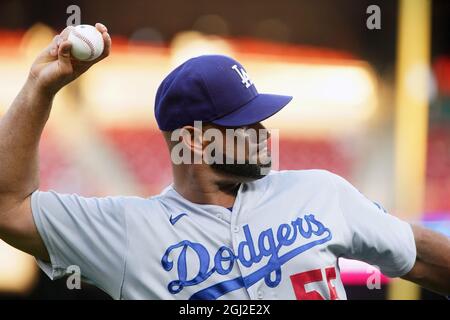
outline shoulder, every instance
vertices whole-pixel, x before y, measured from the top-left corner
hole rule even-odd
[[[171,208],[175,208],[181,206],[183,202],[183,200],[173,188],[171,185],[162,190],[159,194],[153,195],[147,197],[135,196],[130,196],[120,197],[122,204],[126,211],[133,211],[133,215],[137,215],[139,212],[146,215],[150,213],[152,217],[153,217],[159,214],[166,215],[166,213],[171,211]]]
[[[266,192],[278,192],[281,190],[288,190],[295,193],[296,191],[304,193],[312,192],[316,193],[320,191],[327,192],[332,192],[336,190],[336,184],[335,180],[340,177],[330,171],[317,169],[313,169],[309,170],[290,170],[272,171],[265,177],[247,184],[249,190],[258,190]]]
[[[129,214],[130,213],[134,214],[139,212],[146,213],[150,212],[154,212],[160,208],[160,195],[156,195],[147,197],[138,195],[115,195],[111,196],[107,196],[98,198],[97,197],[89,198],[80,197],[80,201],[93,200],[92,206],[93,205],[106,208],[105,207]]]
[[[256,183],[283,183],[295,184],[299,183],[304,184],[316,184],[331,183],[337,177],[341,178],[333,173],[329,171],[320,169],[312,169],[308,170],[285,170],[277,171],[273,170],[265,177],[255,182]]]

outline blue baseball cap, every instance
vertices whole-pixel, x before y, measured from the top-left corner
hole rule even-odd
[[[159,128],[164,131],[171,131],[187,125],[193,125],[194,121],[204,121],[227,127],[236,127],[249,125],[262,121],[276,113],[291,101],[291,96],[258,93],[257,89],[241,64],[232,58],[221,55],[202,55],[188,60],[173,70],[162,82],[157,91],[155,102],[155,115]]]

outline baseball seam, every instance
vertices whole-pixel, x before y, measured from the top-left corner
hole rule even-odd
[[[87,38],[85,37],[81,34],[74,28],[73,27],[72,31],[75,36],[87,44],[90,50],[90,55],[87,60],[93,59],[92,58],[95,54],[95,47],[91,41]]]

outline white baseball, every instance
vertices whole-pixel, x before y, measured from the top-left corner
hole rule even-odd
[[[75,59],[83,61],[90,61],[95,59],[99,57],[102,53],[104,49],[104,41],[102,35],[94,26],[88,25],[79,25],[72,28],[68,38],[72,45],[71,52],[72,55]]]

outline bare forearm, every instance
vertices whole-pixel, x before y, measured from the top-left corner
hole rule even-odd
[[[417,226],[412,226],[416,242],[417,256],[417,260],[415,265],[411,271],[405,276],[405,278],[436,292],[448,295],[450,294],[450,239],[439,233]]]
[[[0,197],[12,194],[24,197],[38,187],[39,183],[38,158],[38,147],[40,138],[45,124],[48,119],[52,103],[53,96],[42,91],[33,79],[29,78],[16,98],[6,114],[0,120]]]

